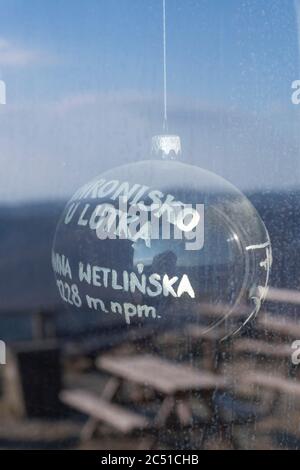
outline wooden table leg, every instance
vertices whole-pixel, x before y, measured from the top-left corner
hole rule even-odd
[[[176,404],[175,399],[173,396],[167,396],[163,401],[155,418],[154,421],[155,426],[159,428],[164,426],[168,418],[172,412],[175,408]]]
[[[115,396],[121,385],[121,380],[113,377],[111,377],[107,382],[104,387],[101,394],[101,398],[108,401],[108,402],[112,401]],[[91,440],[97,429],[99,422],[96,418],[90,417],[83,427],[80,433],[80,441],[85,442]]]
[[[178,400],[176,404],[176,411],[181,425],[186,426],[190,425],[192,422],[192,411],[189,404],[187,400]]]
[[[80,433],[80,439],[83,443],[84,442],[91,440],[96,431],[97,428],[99,423],[98,420],[92,417],[90,417],[82,429]]]
[[[119,389],[121,385],[121,380],[117,378],[113,377],[111,377],[107,382],[104,387],[101,393],[101,398],[108,401],[112,401]]]

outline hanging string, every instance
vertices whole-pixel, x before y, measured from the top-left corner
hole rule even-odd
[[[164,112],[163,129],[164,131],[168,131],[168,121],[167,104],[168,106],[167,97],[167,44],[166,23],[166,0],[163,0],[163,42],[164,70],[163,68],[164,76]]]

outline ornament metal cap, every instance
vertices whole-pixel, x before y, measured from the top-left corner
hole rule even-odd
[[[179,136],[175,135],[160,135],[152,137],[152,152],[153,156],[162,158],[164,160],[176,160],[181,154],[181,140]]]

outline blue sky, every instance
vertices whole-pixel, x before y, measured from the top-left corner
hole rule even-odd
[[[68,196],[87,180],[111,166],[147,157],[151,135],[161,131],[162,91],[162,19],[161,0],[0,0],[0,72],[7,85],[7,106],[0,106],[0,157],[5,171],[0,176],[0,197],[4,202]],[[299,140],[300,107],[291,104],[291,82],[300,78],[298,25],[295,4],[300,6],[299,0],[167,0],[168,32],[168,68],[170,129],[182,135],[186,161],[217,172],[242,189],[264,189],[296,187],[300,181]]]

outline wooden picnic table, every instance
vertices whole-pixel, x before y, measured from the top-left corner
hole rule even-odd
[[[176,364],[151,355],[130,356],[126,357],[114,355],[115,356],[100,356],[96,362],[98,368],[110,374],[110,378],[98,396],[86,390],[66,390],[61,393],[61,398],[64,403],[88,415],[89,419],[81,431],[81,439],[90,439],[96,430],[99,423],[103,422],[124,433],[128,433],[138,429],[155,430],[155,443],[157,439],[157,430],[164,427],[169,417],[174,414],[178,419],[181,425],[188,426],[192,424],[192,412],[189,401],[189,392],[196,391],[202,391],[204,399],[211,412],[211,396],[216,388],[225,388],[227,384],[226,380],[222,377],[212,373],[196,369],[189,366]],[[115,397],[123,382],[129,382],[139,385],[149,387],[162,398],[153,420],[150,420],[143,415],[115,403]]]
[[[154,428],[164,427],[170,415],[175,414],[179,420],[180,424],[184,426],[192,424],[192,412],[189,397],[189,393],[195,391],[200,391],[205,402],[211,413],[211,399],[213,392],[217,389],[224,389],[228,386],[225,378],[207,371],[195,369],[187,365],[173,363],[155,356],[147,355],[122,357],[116,356],[102,356],[97,361],[98,368],[112,375],[112,385],[117,377],[119,381],[120,386],[123,381],[131,382],[143,386],[150,387],[155,392],[163,396],[162,401],[153,421]],[[114,391],[118,388],[113,387]]]
[[[226,386],[226,380],[222,377],[206,371],[195,369],[189,366],[176,364],[151,355],[144,355],[140,356],[131,356],[127,357],[111,356],[100,357],[97,361],[97,366],[101,369],[114,375],[122,379],[131,381],[141,385],[146,385],[163,394],[175,394],[179,392],[208,389],[212,389]]]

